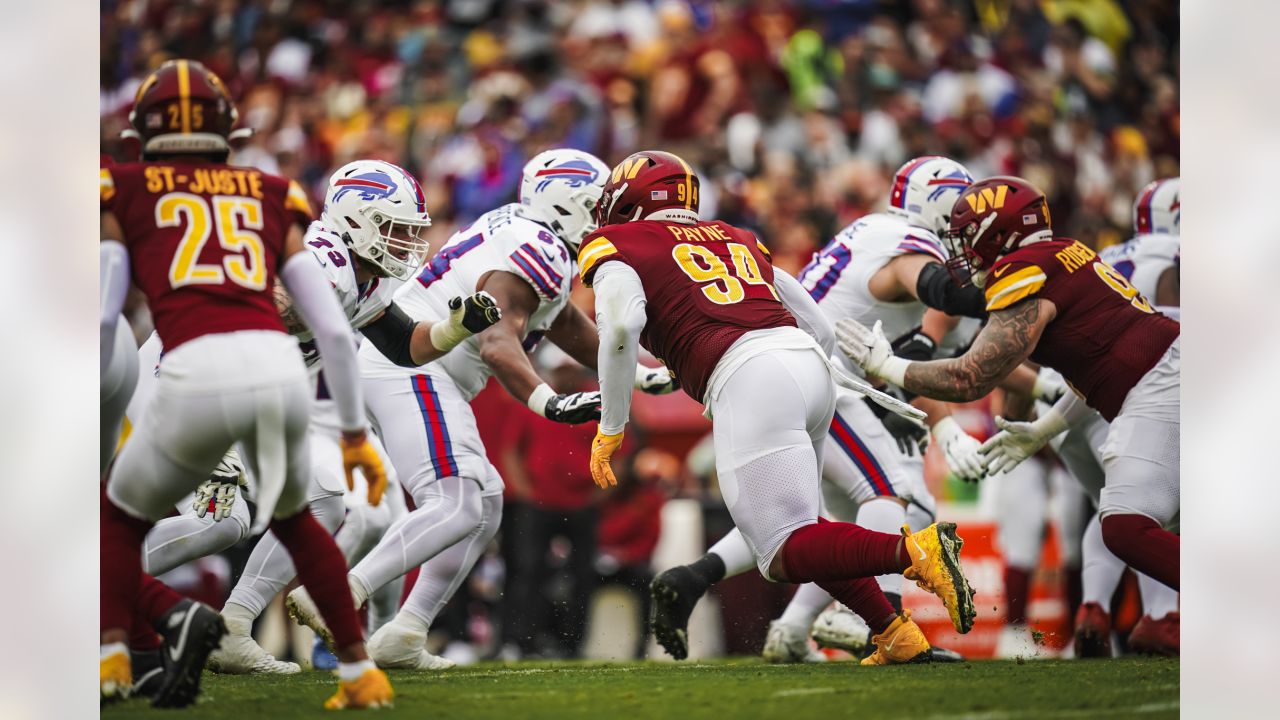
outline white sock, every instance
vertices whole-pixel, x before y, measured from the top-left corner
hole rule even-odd
[[[100,661],[114,654],[122,653],[128,656],[129,650],[126,644],[122,642],[116,642],[100,645]]]
[[[351,663],[339,662],[338,667],[338,673],[339,677],[342,682],[353,682],[357,680],[368,670],[377,668],[372,659],[366,659]]]
[[[745,539],[736,527],[711,547],[708,553],[717,555],[725,565],[725,579],[732,577],[756,568],[755,558]]]
[[[401,611],[397,613],[391,622],[418,633],[425,635],[429,630],[429,623],[424,620],[413,613],[402,609]]]
[[[1137,573],[1140,594],[1143,606],[1143,613],[1158,621],[1167,615],[1178,610],[1179,593],[1160,582],[1140,573]]]
[[[1082,541],[1082,603],[1094,602],[1101,606],[1104,611],[1110,612],[1111,602],[1126,565],[1106,547],[1103,540],[1099,518],[1095,515],[1087,526]]]
[[[859,505],[857,516],[857,524],[866,529],[874,531],[897,535],[906,518],[906,508],[899,504],[895,498],[877,498]],[[902,594],[903,578],[901,574],[876,576],[877,583],[884,593]]]
[[[252,610],[235,602],[228,601],[224,606],[221,612],[229,635],[250,636],[256,616]]]
[[[369,590],[361,580],[353,575],[349,574],[347,579],[357,611],[362,606],[371,594]]]
[[[803,628],[807,632],[817,618],[831,603],[833,599],[831,595],[814,583],[806,583],[801,585],[777,621],[785,625],[790,625]]]

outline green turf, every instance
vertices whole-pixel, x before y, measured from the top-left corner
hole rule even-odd
[[[659,662],[636,664],[556,663],[486,664],[436,673],[397,671],[391,674],[397,694],[393,711],[379,713],[379,717],[544,719],[601,718],[633,720],[640,718],[733,720],[752,717],[789,718],[929,718],[956,717],[987,720],[1013,718],[1178,717],[1178,660],[1125,658],[1107,661],[978,662],[864,669],[850,664],[771,666],[749,659],[694,664]],[[154,717],[158,714],[188,718],[281,719],[318,716],[336,681],[328,674],[314,671],[288,677],[237,677],[206,674],[199,703],[179,714],[153,710],[141,699],[103,709],[103,718]]]

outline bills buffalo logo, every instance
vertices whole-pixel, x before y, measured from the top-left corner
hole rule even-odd
[[[388,174],[380,171],[372,171],[348,177],[342,178],[334,182],[334,186],[340,188],[333,198],[335,202],[348,193],[357,193],[361,200],[370,201],[388,198],[397,191],[398,187]]]
[[[543,191],[549,183],[555,180],[564,181],[572,187],[582,187],[595,183],[599,173],[591,164],[583,160],[569,160],[557,166],[544,168],[536,172],[534,176],[540,180],[535,189],[538,193]]]
[[[947,191],[958,188],[962,189],[972,184],[972,178],[962,169],[958,169],[947,175],[933,178],[928,181],[928,185],[932,188],[928,197],[931,202]]]

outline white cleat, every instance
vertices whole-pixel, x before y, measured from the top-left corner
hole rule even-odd
[[[769,663],[807,663],[826,662],[827,658],[810,644],[805,628],[782,624],[779,620],[771,621],[762,656]]]
[[[205,665],[211,671],[223,674],[258,674],[289,675],[301,673],[301,667],[296,663],[278,660],[267,652],[250,637],[228,634],[222,638],[221,646],[210,654]]]
[[[866,654],[870,641],[871,632],[864,620],[841,604],[837,603],[821,613],[815,622],[812,631],[813,638],[819,647],[842,649],[858,657]]]
[[[426,635],[393,620],[381,628],[369,639],[366,646],[370,657],[380,669],[446,670],[456,666],[453,661],[427,652],[425,648]]]
[[[327,627],[318,608],[312,600],[304,587],[298,587],[287,595],[285,602],[285,607],[290,617],[299,624],[309,628],[322,638],[331,651],[337,651],[332,633]]]

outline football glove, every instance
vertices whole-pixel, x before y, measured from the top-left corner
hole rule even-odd
[[[636,370],[634,388],[647,394],[656,395],[666,394],[675,391],[679,386],[675,378],[666,366],[660,366],[652,368],[637,364]]]
[[[368,490],[367,500],[370,506],[379,506],[386,488],[387,482],[386,472],[380,457],[364,433],[353,437],[343,436],[341,442],[342,454],[346,481],[349,491],[354,489],[353,470],[359,468],[364,476]]]
[[[1055,410],[1051,409],[1034,422],[1009,421],[997,415],[995,422],[1000,431],[981,445],[980,452],[986,461],[987,475],[992,476],[1009,472],[1019,464],[1037,452],[1051,439],[1068,428],[1068,424],[1065,418]]]
[[[936,343],[918,327],[893,340],[891,346],[895,355],[912,361],[925,361],[932,360],[936,349]]]
[[[600,419],[602,401],[600,391],[555,394],[547,400],[543,414],[546,418],[555,422],[570,424],[576,424]]]
[[[983,478],[986,472],[985,459],[979,453],[981,445],[977,440],[965,432],[953,417],[947,415],[932,426],[933,435],[941,445],[948,468],[956,475],[966,482],[975,482]]]
[[[463,341],[497,323],[501,318],[501,310],[497,306],[496,301],[488,292],[480,291],[467,298],[455,297],[447,301],[450,313],[446,320],[434,323],[429,331],[432,344],[440,352],[447,352]]]
[[[616,487],[617,481],[611,467],[611,458],[621,444],[624,436],[623,432],[613,435],[605,434],[598,429],[592,444],[590,462],[590,472],[595,483],[601,488]]]
[[[845,318],[836,322],[836,331],[838,343],[842,351],[869,374],[879,377],[885,377],[886,364],[894,357],[891,344],[883,332],[881,322],[877,321],[870,329],[853,319]]]
[[[218,522],[230,516],[234,505],[238,487],[247,484],[243,466],[237,451],[233,448],[227,452],[209,478],[196,489],[192,506],[198,517],[204,518],[209,510],[213,510],[213,521]]]
[[[913,456],[918,452],[923,453],[927,447],[928,431],[921,425],[897,414],[889,411],[864,396],[864,401],[880,421],[895,441],[900,451],[909,457]]]

